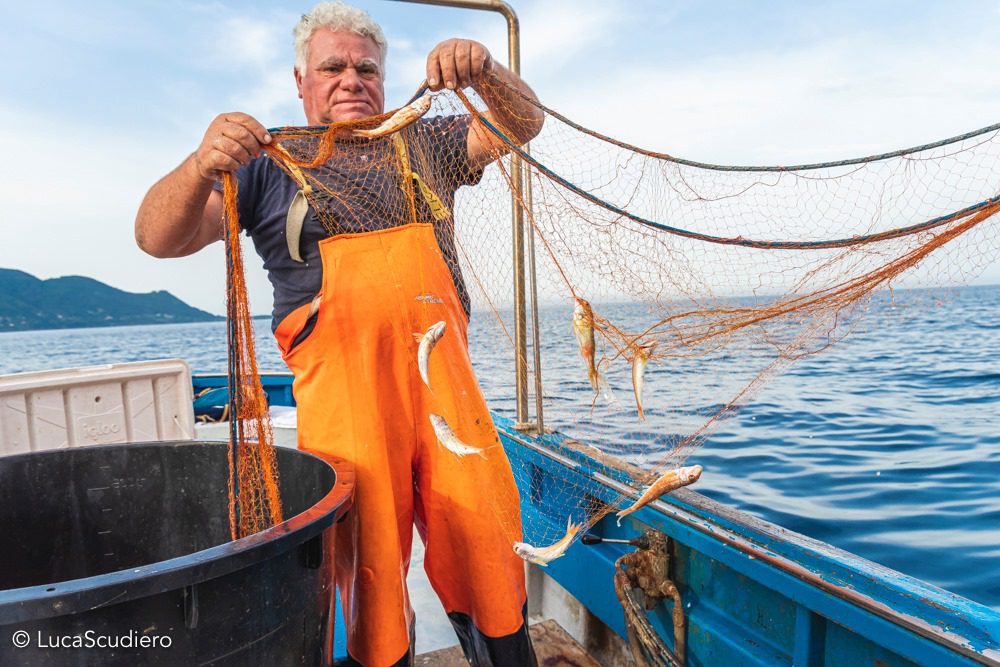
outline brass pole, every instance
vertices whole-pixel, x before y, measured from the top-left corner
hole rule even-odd
[[[514,279],[515,355],[516,418],[515,428],[526,430],[532,426],[528,418],[527,364],[527,328],[526,315],[524,213],[521,202],[524,183],[521,159],[512,155],[511,161],[512,199],[512,216]],[[508,68],[520,76],[519,22],[515,12],[507,3],[500,0],[395,0],[403,2],[497,12],[505,17],[508,28]],[[536,406],[540,406],[541,400],[540,383],[540,368],[536,367]],[[537,315],[533,310],[533,320],[537,328]],[[539,420],[541,420],[541,409],[537,407]],[[537,361],[538,353],[536,348],[535,355]]]
[[[532,326],[532,342],[536,420],[535,429],[539,437],[545,434],[543,407],[543,391],[541,371],[540,340],[538,305],[538,294],[535,249],[535,228],[532,224],[527,236],[528,263],[527,271],[531,281],[531,290],[530,295]],[[532,188],[530,167],[525,165],[523,187],[525,206],[529,213],[533,212],[532,197]],[[525,144],[524,150],[527,154],[530,148]]]

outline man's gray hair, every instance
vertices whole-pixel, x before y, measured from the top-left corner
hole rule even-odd
[[[382,29],[366,11],[339,1],[333,2],[323,2],[317,5],[309,12],[303,15],[300,21],[293,30],[296,58],[295,69],[304,74],[307,66],[308,46],[314,31],[321,28],[327,28],[331,30],[352,32],[372,39],[379,49],[381,67],[384,74],[387,51],[387,43]]]

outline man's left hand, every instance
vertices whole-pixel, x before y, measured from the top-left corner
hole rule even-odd
[[[447,40],[437,45],[430,53],[427,60],[427,82],[430,90],[436,92],[446,88],[450,89],[465,88],[475,85],[483,75],[489,73],[493,67],[493,59],[487,48],[476,41],[456,38]]]

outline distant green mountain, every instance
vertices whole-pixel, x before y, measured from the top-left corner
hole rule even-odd
[[[157,291],[145,294],[129,293],[112,287],[93,279],[80,276],[71,276],[42,280],[22,271],[0,268],[0,331],[11,331],[167,323],[182,323],[221,320],[221,318],[187,305],[166,291]]]

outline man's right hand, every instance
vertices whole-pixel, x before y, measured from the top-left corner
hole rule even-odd
[[[270,143],[271,138],[264,127],[254,118],[241,112],[231,112],[218,115],[209,126],[194,156],[195,165],[200,176],[206,180],[214,182],[222,172],[235,171],[259,155],[262,145]]]
[[[180,257],[188,255],[223,237],[221,221],[223,208],[222,195],[214,189],[215,182],[223,172],[234,172],[260,154],[263,145],[270,143],[271,139],[266,130],[255,118],[243,113],[233,112],[219,115],[210,124],[198,148],[175,169],[161,179],[150,189],[139,208],[135,223],[135,237],[140,248],[155,257]]]

